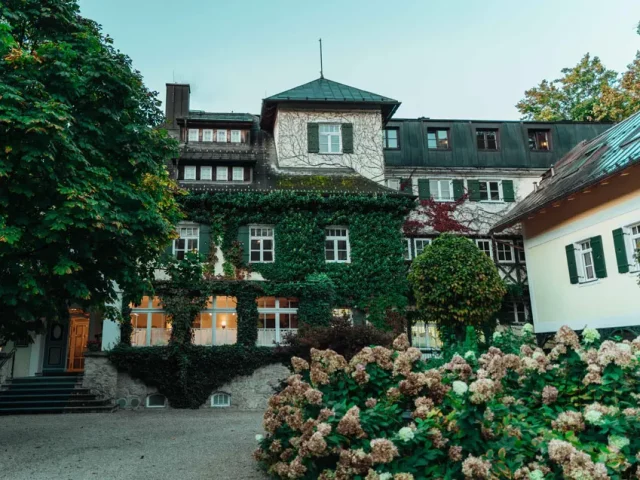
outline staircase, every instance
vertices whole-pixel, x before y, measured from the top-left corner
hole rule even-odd
[[[115,409],[110,400],[100,400],[86,388],[82,388],[82,375],[65,375],[63,376],[50,376],[15,378],[0,386],[0,415],[59,413],[78,413],[111,412]]]

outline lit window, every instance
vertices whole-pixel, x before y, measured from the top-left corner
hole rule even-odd
[[[438,349],[442,347],[442,343],[439,336],[437,325],[426,323],[423,321],[416,321],[411,325],[412,333],[412,346],[422,349]]]
[[[208,166],[204,166],[200,168],[200,179],[203,180],[212,180],[212,167]]]
[[[152,346],[167,345],[171,334],[171,325],[163,308],[159,297],[144,296],[139,305],[130,304],[131,310],[130,316],[132,328],[131,346]]]
[[[256,226],[250,228],[250,262],[255,263],[269,263],[274,261],[274,232],[272,227]]]
[[[498,150],[498,130],[494,129],[476,129],[477,148],[480,150]]]
[[[628,256],[630,264],[632,265],[631,270],[636,271],[640,270],[640,259],[637,258],[640,253],[640,224],[629,227],[630,234],[629,239],[629,247]]]
[[[261,297],[256,299],[259,317],[258,322],[258,336],[257,345],[264,346],[274,346],[282,342],[285,335],[296,333],[298,328],[298,299],[293,297]]]
[[[383,131],[383,144],[385,149],[399,149],[398,136],[399,128],[388,128]]]
[[[411,252],[411,240],[407,238],[404,239],[405,244],[404,253],[404,260],[408,260],[408,261],[412,259]]]
[[[244,181],[244,167],[233,167],[232,172],[232,177],[233,181]]]
[[[596,280],[596,276],[594,262],[594,258],[590,240],[585,240],[587,241],[580,242],[575,245],[576,261],[577,268],[578,270],[579,282],[583,283]]]
[[[387,179],[387,186],[392,189],[397,190],[401,189],[400,188],[400,180],[398,179]]]
[[[228,167],[224,166],[218,166],[216,169],[216,181],[228,181]]]
[[[528,130],[528,137],[529,147],[531,151],[550,151],[550,141],[549,143],[550,131],[548,130]]]
[[[196,180],[196,168],[198,167],[192,166],[185,166],[184,169],[184,180]]]
[[[525,263],[526,261],[524,246],[523,241],[521,240],[516,240],[515,243],[515,249],[516,257],[520,264],[521,263]]]
[[[501,183],[498,181],[478,181],[479,189],[480,201],[501,201],[502,196],[501,193]]]
[[[211,129],[204,129],[203,132],[203,142],[213,142],[213,130]]]
[[[492,248],[491,241],[490,239],[476,239],[475,242],[479,249],[485,253],[488,257],[493,258]]]
[[[319,153],[341,153],[341,127],[337,124],[319,124]]]
[[[231,142],[234,143],[240,143],[241,141],[241,131],[239,130],[231,130]]]
[[[442,128],[427,128],[427,143],[428,149],[449,149],[449,130]]]
[[[429,191],[432,198],[437,201],[451,201],[454,199],[453,188],[453,181],[446,179],[440,179],[436,180],[429,180]]]
[[[496,241],[496,245],[497,261],[500,263],[513,263],[515,260],[514,249],[512,240],[500,240]]]
[[[193,338],[193,343],[197,345],[207,345],[205,346],[235,344],[237,340],[237,310],[236,312],[237,300],[235,297],[218,296],[209,298],[204,310],[195,318],[192,326]]]
[[[211,401],[210,406],[215,408],[219,408],[230,407],[231,401],[231,396],[226,393],[214,393],[211,397]]]
[[[191,142],[198,142],[199,140],[199,129],[189,129],[188,132],[188,140]]]
[[[416,257],[421,254],[424,250],[426,246],[430,245],[433,239],[417,238],[415,239],[414,240],[414,249],[415,255]]]
[[[174,241],[174,247],[173,252],[177,259],[181,260],[184,259],[186,252],[194,251],[198,252],[199,228],[197,227],[179,227],[178,230],[180,237]]]
[[[217,130],[217,142],[227,142],[227,130]]]
[[[328,227],[325,231],[325,261],[332,263],[345,263],[350,261],[350,250],[348,234],[348,229],[344,227]]]

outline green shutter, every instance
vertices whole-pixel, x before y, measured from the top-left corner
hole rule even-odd
[[[601,236],[591,237],[590,242],[593,254],[595,271],[597,278],[607,278],[606,263],[604,253],[602,238]]]
[[[570,244],[565,247],[566,251],[567,261],[569,271],[570,283],[573,284],[578,284],[579,280],[577,269],[575,252],[575,248],[573,244]]]
[[[431,197],[430,190],[429,180],[428,179],[424,179],[420,178],[422,179],[418,179],[418,191],[419,199],[422,200],[426,200],[430,198]]]
[[[454,199],[457,200],[461,199],[464,195],[464,181],[459,179],[457,179],[452,181],[453,185],[453,191]]]
[[[412,181],[411,178],[400,178],[400,190],[407,193],[413,193],[412,185]]]
[[[240,242],[242,250],[242,259],[245,264],[248,264],[250,259],[249,228],[248,226],[240,226],[238,229],[238,233],[237,238],[238,242]]]
[[[515,197],[513,181],[511,180],[503,180],[502,182],[503,196],[503,200],[506,202],[515,202]]]
[[[210,236],[210,225],[200,225],[199,230],[199,240],[198,251],[205,261],[209,260],[210,254],[210,247],[211,243]]]
[[[353,138],[353,124],[349,123],[344,123],[346,124],[342,124],[342,152],[346,154],[349,153],[354,153]]]
[[[469,200],[475,202],[480,201],[480,194],[479,181],[477,180],[468,180],[467,183],[469,195]]]
[[[622,228],[618,228],[612,232],[613,236],[615,250],[619,273],[628,273],[630,269],[629,262],[627,256],[627,251],[626,244],[624,236],[624,232]]]
[[[316,123],[307,123],[308,147],[308,153],[319,153],[319,125]]]

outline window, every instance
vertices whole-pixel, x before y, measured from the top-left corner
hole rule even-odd
[[[281,343],[285,334],[296,333],[298,328],[298,299],[293,297],[261,297],[256,299],[259,314],[258,327],[258,339],[257,344],[261,346],[272,346]]]
[[[232,180],[235,181],[244,181],[244,167],[233,167],[232,172]]]
[[[417,321],[412,324],[412,346],[422,349],[438,349],[442,347],[442,343],[439,337],[437,326],[438,325],[426,323],[423,321]]]
[[[496,202],[501,201],[502,197],[501,192],[501,185],[499,181],[479,181],[479,195],[480,201]]]
[[[477,148],[480,150],[498,150],[498,130],[494,129],[476,129]]]
[[[405,245],[404,256],[404,260],[410,261],[412,259],[411,252],[411,240],[406,238],[405,239]]]
[[[236,297],[219,296],[209,297],[205,308],[195,319],[192,326],[193,338],[193,343],[197,345],[207,345],[205,346],[235,344],[237,340],[237,314],[236,309],[237,301]]]
[[[179,227],[178,230],[180,237],[174,241],[174,247],[173,252],[177,259],[181,260],[184,259],[186,252],[193,251],[198,251],[199,227]]]
[[[219,408],[230,407],[231,403],[231,396],[226,393],[219,392],[212,394],[211,399],[210,406],[212,407]]]
[[[231,130],[231,142],[234,143],[240,143],[241,141],[241,131],[239,130]]]
[[[400,180],[398,179],[387,179],[387,186],[392,189],[397,190],[401,189],[400,188]]]
[[[629,262],[631,265],[631,271],[636,271],[640,270],[640,260],[636,257],[640,252],[640,224],[630,227],[630,248],[628,254]]]
[[[228,181],[228,167],[224,166],[218,166],[216,169],[216,181]]]
[[[227,142],[227,130],[217,130],[217,142]]]
[[[148,346],[167,345],[171,334],[171,327],[166,314],[162,308],[162,304],[159,297],[143,296],[139,305],[130,304],[131,310],[130,316],[132,328],[131,346]]]
[[[521,263],[525,263],[526,261],[524,246],[523,241],[521,240],[516,240],[515,243],[515,251],[516,257],[520,264]]]
[[[350,250],[348,234],[348,229],[344,227],[328,227],[325,231],[325,258],[326,262],[342,263],[346,263],[350,261]]]
[[[429,180],[429,191],[433,199],[439,201],[454,201],[453,185],[453,181],[446,179],[439,179],[437,180]]]
[[[449,137],[449,130],[442,128],[427,128],[427,139],[428,149],[445,149],[445,150],[450,148]]]
[[[185,166],[184,169],[184,180],[196,180],[196,168],[198,167],[192,166]]]
[[[213,142],[213,130],[211,129],[204,129],[203,132],[203,142]]]
[[[198,142],[199,140],[199,129],[189,129],[188,132],[188,141],[193,142]]]
[[[522,324],[526,323],[528,319],[528,315],[527,310],[523,302],[510,302],[505,305],[504,315],[506,322],[511,323],[518,324]]]
[[[166,408],[166,396],[159,394],[153,394],[146,397],[146,408]]]
[[[203,166],[201,167],[200,168],[200,179],[203,180],[207,180],[211,181],[212,179],[212,167],[208,166]]]
[[[550,130],[528,130],[528,137],[529,147],[531,151],[550,151],[550,144],[549,140],[550,136]]]
[[[274,232],[272,227],[254,226],[250,228],[250,262],[255,263],[268,263],[274,261]]]
[[[388,128],[383,130],[383,144],[385,149],[399,149],[399,145],[398,138],[399,128]]]
[[[583,283],[593,281],[597,279],[594,264],[594,258],[590,239],[578,243],[575,245],[576,263],[578,271],[579,283]]]
[[[492,243],[490,239],[476,239],[475,242],[479,249],[485,253],[488,257],[493,258],[492,245]]]
[[[496,245],[497,261],[500,263],[513,263],[515,260],[514,249],[512,240],[500,240],[496,241]]]
[[[422,253],[425,247],[431,244],[432,240],[433,239],[423,238],[417,238],[415,239],[414,240],[414,247],[415,257],[416,257]]]
[[[337,124],[319,124],[319,153],[341,153],[342,150],[341,145],[341,127]]]

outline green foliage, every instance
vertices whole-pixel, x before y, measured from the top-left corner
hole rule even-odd
[[[28,329],[39,330],[41,317],[64,319],[71,303],[87,309],[108,304],[117,298],[113,282],[128,290],[147,285],[152,275],[152,263],[163,250],[180,216],[174,198],[175,187],[165,168],[166,161],[175,156],[177,143],[156,128],[163,120],[156,94],[146,89],[139,72],[132,69],[131,60],[113,47],[111,39],[102,35],[97,23],[79,16],[77,1],[61,0],[4,0],[0,5],[0,213],[0,338],[24,338]]]
[[[493,327],[495,323],[495,315],[500,309],[502,299],[506,292],[505,287],[493,262],[467,238],[443,233],[414,260],[408,276],[416,298],[418,309],[426,321],[435,323],[462,339],[467,325],[478,328]]]
[[[584,330],[582,340],[565,326],[556,334],[554,349],[548,354],[525,343],[517,353],[505,353],[494,346],[477,358],[456,356],[436,370],[420,361],[420,353],[399,339],[394,342],[395,351],[382,348],[365,348],[348,362],[332,351],[316,352],[309,363],[293,357],[292,365],[298,375],[290,377],[282,390],[271,399],[263,421],[267,433],[254,456],[271,478],[326,479],[341,478],[366,479],[450,479],[595,480],[636,478],[640,462],[640,412],[636,399],[640,392],[640,338],[628,343],[600,342],[597,332]]]

